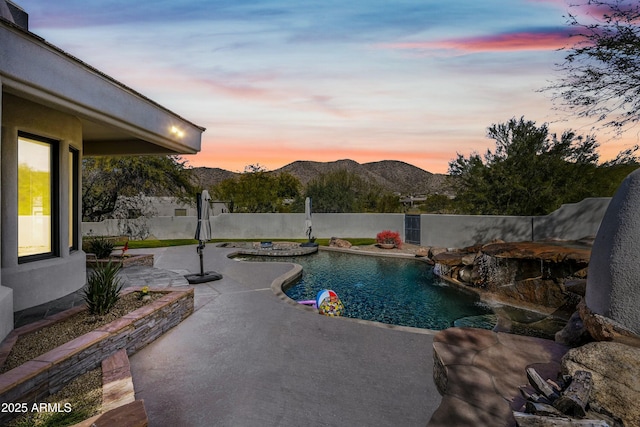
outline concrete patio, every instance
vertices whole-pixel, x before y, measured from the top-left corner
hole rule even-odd
[[[271,289],[272,282],[292,273],[293,264],[237,262],[226,257],[234,250],[208,245],[205,250],[205,269],[222,273],[223,280],[195,285],[195,314],[129,359],[137,398],[144,399],[151,426],[301,426],[339,425],[362,426],[380,425],[425,426],[442,400],[433,381],[433,336],[429,331],[377,325],[350,319],[319,316],[280,299]],[[200,271],[195,246],[139,250],[155,254],[155,267],[181,273]]]
[[[470,328],[450,328],[441,332],[394,326],[354,319],[323,317],[289,299],[281,291],[281,282],[295,279],[302,269],[293,264],[239,262],[227,257],[237,249],[208,246],[205,250],[205,269],[223,273],[222,280],[194,285],[195,313],[129,358],[136,399],[143,399],[151,426],[359,426],[382,425],[444,427],[516,426],[511,410],[520,410],[524,402],[518,388],[529,383],[524,372],[527,367],[535,367],[553,380],[558,373],[560,359],[568,348],[552,341]],[[184,274],[199,272],[199,261],[195,246],[133,250],[132,253],[153,253],[156,268],[141,266],[126,267],[120,273],[124,286],[181,287],[189,286]],[[15,326],[24,325],[83,303],[80,292],[16,313]],[[434,361],[437,371],[435,376],[443,398],[434,383]],[[354,252],[370,251],[368,247],[359,247]],[[412,248],[406,247],[404,256],[411,255]]]

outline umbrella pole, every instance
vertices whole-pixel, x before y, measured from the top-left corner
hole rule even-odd
[[[203,257],[203,251],[204,245],[202,241],[200,241],[200,243],[198,247],[198,251],[200,260],[200,276],[204,276]]]
[[[200,272],[192,274],[185,275],[185,277],[190,284],[195,284],[207,282],[221,279],[222,275],[218,273],[213,271],[209,271],[205,273],[204,269],[203,254],[203,250],[205,246],[205,241],[199,241],[199,245],[197,247],[197,251],[199,256],[200,262]]]

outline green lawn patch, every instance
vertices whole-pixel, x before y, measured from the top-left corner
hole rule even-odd
[[[167,239],[165,240],[129,240],[128,245],[129,249],[150,248],[190,245],[197,244],[199,240],[191,239]]]

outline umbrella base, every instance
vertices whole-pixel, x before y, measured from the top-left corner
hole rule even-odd
[[[186,275],[184,276],[190,284],[196,284],[208,282],[218,280],[222,278],[221,274],[213,271],[209,271],[202,274],[198,274],[200,273]]]
[[[301,247],[318,247],[318,244],[314,242],[305,242],[300,244]]]

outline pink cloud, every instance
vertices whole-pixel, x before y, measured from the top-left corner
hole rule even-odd
[[[224,82],[212,79],[200,79],[199,82],[202,87],[206,87],[215,92],[236,98],[245,99],[255,99],[267,101],[271,101],[279,99],[280,97],[269,91],[248,83],[235,83]]]
[[[602,19],[606,15],[613,15],[613,9],[608,4],[615,5],[615,9],[619,10],[629,16],[636,16],[636,19],[633,19],[632,22],[638,22],[637,12],[639,11],[637,0],[620,0],[620,2],[606,2],[602,4],[593,3],[588,0],[525,0],[531,3],[543,3],[554,4],[576,16],[587,15],[597,19]]]
[[[577,5],[576,7],[584,10],[585,14],[590,16],[597,20],[601,20],[608,16],[616,17],[622,22],[637,23],[640,21],[640,16],[637,15],[640,13],[640,7],[637,3],[637,0],[629,0],[623,1],[617,4],[614,3],[615,7],[612,7],[607,4],[589,4]]]
[[[213,94],[218,98],[252,102],[273,105],[279,104],[284,105],[296,100],[296,110],[317,111],[341,118],[349,117],[352,112],[339,107],[332,96],[321,94],[302,88],[271,75],[245,73],[241,75],[227,77],[223,76],[207,77],[186,73],[182,70],[170,66],[157,68],[155,73],[150,75],[146,73],[133,71],[127,66],[113,67],[112,75],[125,76],[129,85],[137,88],[142,87],[146,88],[145,92],[162,92],[191,93],[200,95]]]
[[[498,52],[548,50],[558,49],[564,47],[568,44],[571,34],[568,30],[543,31],[528,31],[476,37],[442,40],[433,41],[389,43],[380,45],[382,48],[404,50],[427,50],[442,49],[459,51],[468,53],[483,52]]]

